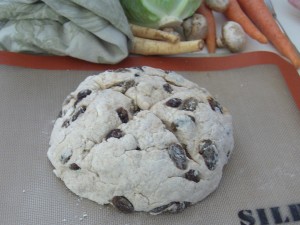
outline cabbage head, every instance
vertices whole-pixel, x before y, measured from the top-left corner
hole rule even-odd
[[[184,19],[190,17],[198,8],[201,4],[203,0],[120,0],[121,4],[128,19],[130,23],[147,27],[156,28],[171,27],[175,27],[180,25]]]

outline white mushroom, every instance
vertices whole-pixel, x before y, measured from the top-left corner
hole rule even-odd
[[[218,12],[224,12],[227,8],[229,4],[229,0],[205,0],[205,4],[211,9]]]
[[[246,34],[241,26],[237,23],[233,21],[227,21],[222,27],[222,35],[221,37],[217,39],[217,46],[220,47],[224,47],[228,48],[231,52],[237,52],[242,51],[246,44]]]
[[[195,13],[195,14],[184,21],[182,25],[185,37],[187,41],[194,40],[205,39],[207,35],[208,31],[208,26],[206,18],[203,15]]]

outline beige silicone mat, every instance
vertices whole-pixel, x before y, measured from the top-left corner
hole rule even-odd
[[[236,145],[231,160],[225,168],[223,178],[218,189],[205,200],[179,214],[153,216],[143,213],[123,214],[110,207],[102,206],[85,199],[80,199],[69,191],[64,185],[52,172],[52,166],[46,156],[49,139],[53,123],[67,94],[76,88],[79,83],[88,75],[93,74],[93,71],[57,71],[37,70],[6,66],[0,66],[0,190],[0,225],[58,225],[62,224],[109,225],[236,225],[300,224],[300,114],[282,77],[276,66],[261,66],[214,72],[184,72],[185,76],[206,88],[225,106],[230,109],[234,120],[235,139]]]

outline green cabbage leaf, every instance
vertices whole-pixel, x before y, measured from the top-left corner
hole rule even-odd
[[[180,25],[184,19],[190,17],[198,9],[202,2],[202,0],[120,0],[121,4],[128,19],[130,23],[134,24],[153,28],[174,27]]]

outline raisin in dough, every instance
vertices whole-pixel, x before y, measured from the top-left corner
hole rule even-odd
[[[64,101],[60,115],[56,121],[51,136],[48,157],[54,167],[54,172],[65,184],[72,191],[82,197],[87,198],[101,204],[111,204],[123,212],[144,211],[154,214],[165,212],[179,212],[203,199],[216,189],[222,176],[222,169],[227,162],[233,149],[232,118],[228,111],[217,102],[208,91],[189,81],[176,73],[148,67],[140,67],[108,71],[88,77]]]

